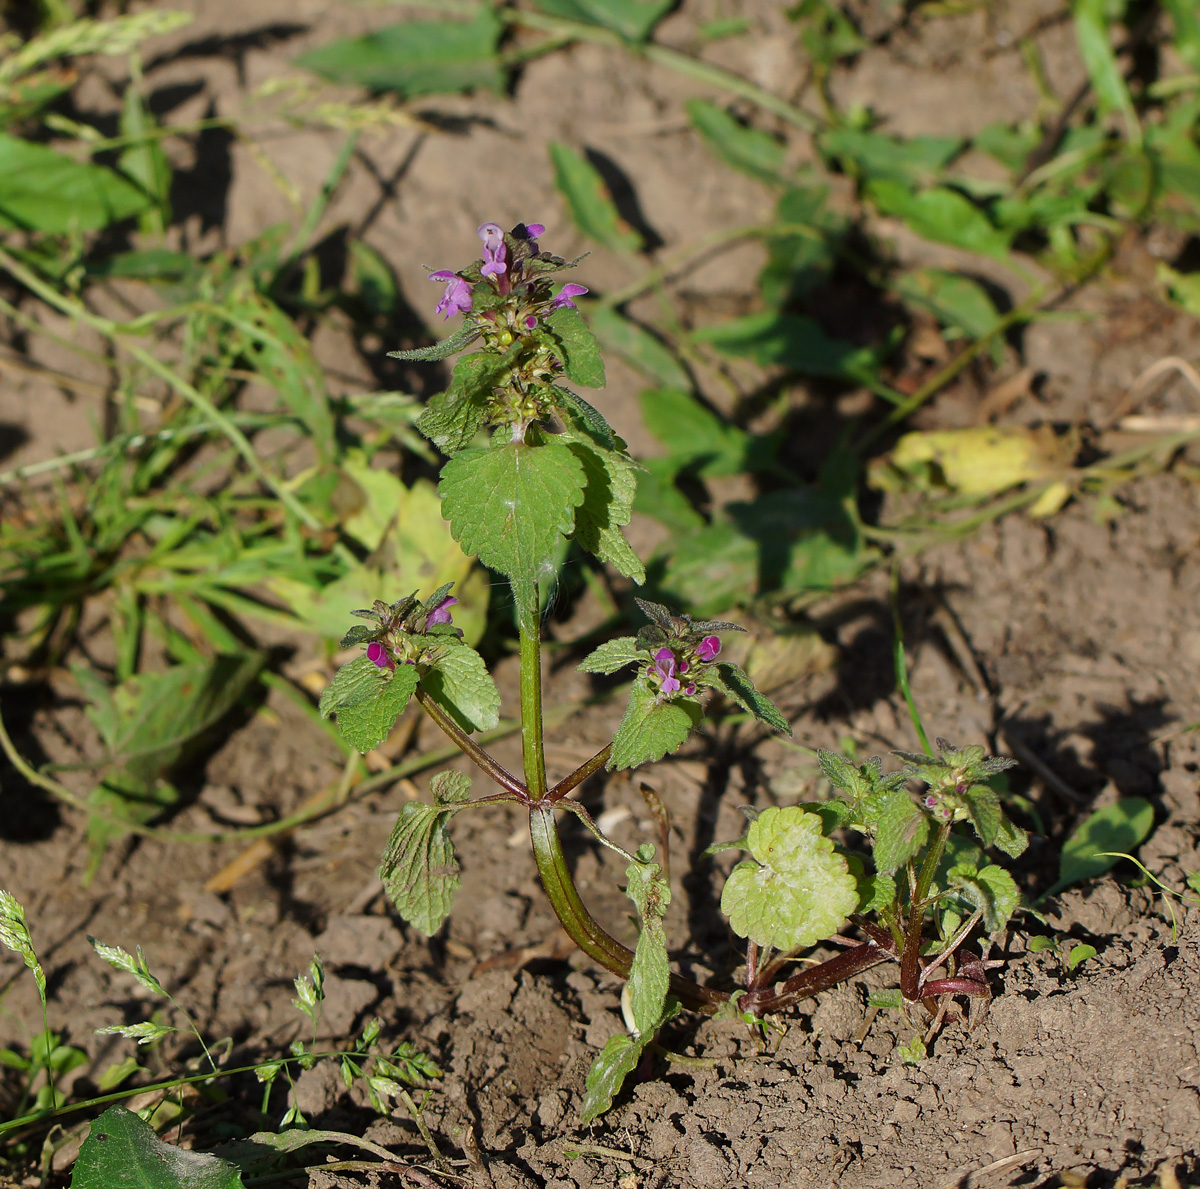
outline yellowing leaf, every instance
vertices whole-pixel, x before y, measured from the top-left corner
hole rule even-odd
[[[984,426],[974,428],[910,433],[903,436],[888,457],[871,463],[868,480],[875,489],[886,491],[906,490],[949,491],[968,496],[990,496],[1025,482],[1057,477],[1068,466],[1076,445],[1073,436],[1058,437],[1050,427],[1037,428]]]

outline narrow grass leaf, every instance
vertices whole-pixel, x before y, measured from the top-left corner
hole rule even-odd
[[[505,74],[497,52],[502,25],[489,8],[481,5],[472,21],[411,21],[388,26],[365,36],[335,41],[300,56],[296,63],[334,82],[355,84],[377,91],[392,91],[407,97],[485,89],[497,92],[504,88]]]
[[[901,139],[877,132],[845,127],[831,128],[818,137],[818,148],[828,158],[835,158],[865,178],[873,181],[888,180],[913,187],[935,180],[962,146],[960,138],[921,136]]]
[[[1105,0],[1075,0],[1073,11],[1077,40],[1082,58],[1102,113],[1119,112],[1124,120],[1129,141],[1138,146],[1141,142],[1141,132],[1133,102],[1111,43]]]
[[[871,182],[867,187],[867,194],[882,214],[902,219],[917,234],[931,241],[945,243],[989,256],[1002,259],[1008,255],[1009,236],[992,224],[985,213],[959,192],[946,188],[936,188],[915,192],[907,185],[889,179]]]

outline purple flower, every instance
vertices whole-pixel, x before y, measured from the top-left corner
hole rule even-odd
[[[720,651],[721,643],[717,636],[705,636],[696,650],[696,658],[703,663],[707,663],[713,660]]]
[[[450,608],[460,601],[449,595],[426,614],[425,625],[426,631],[429,627],[439,624],[452,624],[452,618]]]
[[[538,324],[538,318],[534,315],[530,314],[525,317],[524,324],[528,330],[532,330],[536,328]]]
[[[383,644],[378,641],[373,641],[368,646],[366,652],[367,659],[380,668],[394,670],[395,665]]]
[[[574,283],[566,283],[562,288],[557,296],[551,301],[551,308],[555,309],[563,307],[576,308],[573,298],[586,294],[589,290],[584,286]]]
[[[545,229],[544,225],[533,223],[524,225],[529,239],[535,240],[545,233]]]
[[[477,233],[484,244],[484,263],[480,273],[486,276],[499,275],[507,272],[506,251],[502,229],[496,223],[485,223],[479,227]]]
[[[437,304],[435,312],[442,313],[446,319],[454,314],[468,312],[472,309],[473,301],[471,287],[469,283],[452,271],[440,270],[429,273],[429,279],[446,282],[446,287],[441,301]]]
[[[682,689],[682,684],[675,675],[676,669],[676,658],[671,649],[663,647],[655,654],[653,668],[659,675],[661,679],[660,689],[663,694],[670,694]]]

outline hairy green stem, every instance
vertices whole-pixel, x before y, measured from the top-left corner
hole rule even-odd
[[[905,999],[911,1001],[920,998],[920,951],[927,897],[943,855],[950,830],[950,822],[942,822],[927,852],[911,896],[904,949],[901,961],[900,989]]]
[[[540,609],[536,584],[532,584],[526,607],[518,606],[520,667],[520,694],[525,785],[532,800],[543,801],[547,794],[547,783],[545,767],[542,704],[541,644]],[[514,596],[519,597],[514,585]]]

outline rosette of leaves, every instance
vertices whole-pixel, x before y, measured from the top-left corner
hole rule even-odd
[[[773,730],[791,733],[790,725],[775,705],[758,691],[743,670],[731,662],[716,660],[720,648],[714,632],[745,629],[728,621],[698,621],[651,601],[635,600],[650,621],[636,636],[619,637],[596,648],[578,667],[585,672],[611,675],[634,663],[640,668],[632,683],[628,706],[614,737],[608,768],[618,770],[657,760],[680,747],[704,716],[700,697],[706,687],[717,690]]]
[[[905,764],[904,773],[925,783],[927,790],[921,799],[923,805],[935,819],[946,821],[969,820],[983,846],[994,846],[1015,858],[1025,851],[1028,841],[1026,833],[1011,822],[1003,811],[998,794],[989,782],[991,777],[1015,765],[1016,761],[1006,757],[987,756],[984,747],[977,745],[955,748],[942,738],[935,742],[939,753],[936,757],[913,753],[894,752]]]

